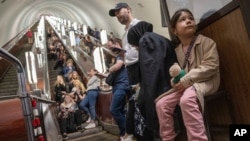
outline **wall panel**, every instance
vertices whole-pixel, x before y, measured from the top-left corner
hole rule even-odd
[[[240,8],[237,8],[232,11],[221,18],[200,31],[201,33],[210,37],[214,39],[217,44],[218,50],[220,56],[221,74],[222,84],[232,102],[233,108],[234,109],[230,109],[233,113],[237,123],[250,124],[250,111],[248,107],[250,107],[250,91],[249,87],[250,83],[250,43],[245,24],[242,15]],[[214,105],[209,109],[213,116],[211,116],[214,122],[223,123],[230,123],[230,121],[227,114],[220,113],[216,114],[219,110],[215,107],[225,107],[221,112],[225,112],[229,110],[226,107],[221,105],[225,102],[220,103],[214,103],[210,105]]]

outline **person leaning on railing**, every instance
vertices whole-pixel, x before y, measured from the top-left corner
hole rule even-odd
[[[95,75],[98,73],[96,69],[91,69],[88,73],[89,76],[87,84],[86,97],[83,99],[81,101],[79,105],[80,109],[81,109],[89,115],[89,119],[85,122],[89,123],[86,127],[85,125],[85,129],[93,128],[97,126],[95,125],[96,113],[95,109],[96,101],[96,100],[99,93],[100,79]]]

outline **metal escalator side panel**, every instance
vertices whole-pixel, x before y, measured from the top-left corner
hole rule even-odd
[[[17,140],[28,140],[27,132],[25,128],[25,121],[22,112],[21,103],[19,98],[14,98],[16,99],[2,100],[0,102],[0,113],[1,117],[0,124],[0,140],[16,141]]]

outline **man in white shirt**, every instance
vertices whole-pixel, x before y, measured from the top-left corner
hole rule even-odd
[[[130,6],[126,3],[120,3],[116,4],[115,8],[109,10],[109,15],[112,17],[116,17],[119,22],[123,25],[125,25],[125,32],[122,37],[122,48],[126,50],[125,57],[125,63],[128,73],[129,81],[130,86],[134,86],[138,84],[140,79],[139,76],[139,68],[138,55],[138,51],[128,43],[127,38],[127,34],[129,29],[133,26],[137,24],[140,20],[137,19],[132,16],[132,10]],[[134,99],[131,98],[129,101],[129,105],[127,114],[126,125],[126,131],[127,135],[126,135],[119,140],[123,141],[132,141],[133,134],[135,133],[134,121],[135,103]]]
[[[128,69],[130,85],[136,85],[139,81],[139,75],[137,70],[133,70],[136,69],[138,69],[139,65],[138,67],[134,67],[134,65],[138,65],[138,51],[128,43],[127,38],[127,33],[130,28],[138,23],[140,20],[137,19],[132,16],[132,10],[127,3],[118,3],[115,8],[114,8],[109,11],[109,15],[112,17],[116,17],[119,22],[123,25],[125,25],[125,32],[122,37],[122,49],[123,47],[126,51],[125,56],[125,64]],[[132,67],[135,69],[131,70],[130,70],[131,66]]]

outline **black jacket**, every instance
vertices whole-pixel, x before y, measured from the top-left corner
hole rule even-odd
[[[141,88],[141,92],[139,93],[138,102],[139,106],[144,110],[146,118],[146,123],[149,130],[158,130],[158,122],[156,113],[154,100],[160,95],[171,88],[170,80],[171,78],[169,73],[169,69],[171,65],[175,62],[177,62],[177,60],[174,48],[170,40],[160,35],[153,32],[147,32],[139,39],[139,59],[141,80],[140,82]]]

